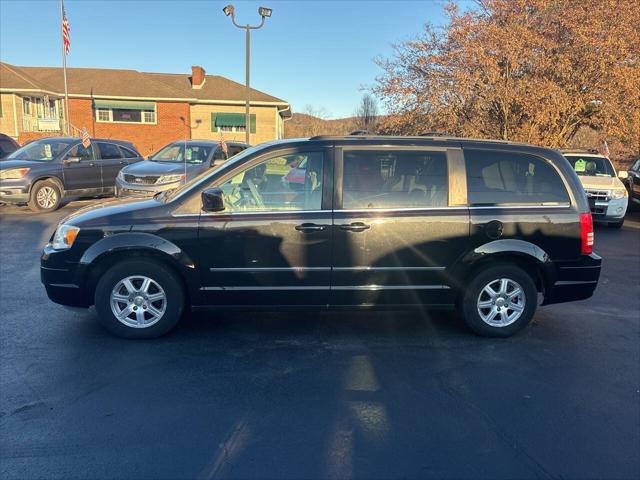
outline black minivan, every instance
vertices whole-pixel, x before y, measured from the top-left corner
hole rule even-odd
[[[41,258],[41,277],[51,300],[64,305],[85,307],[95,305],[100,322],[113,333],[124,337],[143,338],[160,336],[174,327],[186,307],[196,311],[233,308],[266,309],[342,309],[355,308],[456,307],[473,332],[488,336],[510,336],[524,327],[532,318],[541,297],[543,305],[588,298],[595,292],[602,259],[593,252],[594,235],[588,201],[574,170],[558,151],[518,143],[438,137],[388,137],[363,135],[278,141],[247,149],[217,169],[207,171],[176,190],[159,193],[152,199],[114,203],[80,211],[61,221]]]

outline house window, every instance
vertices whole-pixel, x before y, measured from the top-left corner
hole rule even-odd
[[[211,113],[211,132],[228,132],[235,133],[246,132],[246,117],[244,113]],[[256,114],[250,114],[250,133],[256,133]]]
[[[107,101],[95,100],[96,121],[103,123],[129,123],[152,124],[156,124],[156,105],[150,102],[135,102],[113,101]]]
[[[31,115],[31,97],[23,97],[23,113],[26,115]]]

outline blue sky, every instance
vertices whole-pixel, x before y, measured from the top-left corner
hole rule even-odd
[[[362,94],[361,88],[372,85],[380,71],[373,61],[376,56],[390,56],[393,44],[415,36],[426,22],[440,23],[444,22],[443,1],[281,1],[265,0],[261,2],[233,0],[238,23],[258,23],[257,9],[260,4],[273,8],[273,14],[262,29],[252,33],[251,85],[256,88],[291,102],[294,111],[303,111],[307,105],[322,109],[332,117],[351,116]],[[208,73],[222,75],[244,84],[244,31],[235,28],[221,11],[226,2],[212,1],[65,0],[65,5],[71,28],[71,52],[68,58],[68,66],[118,68],[157,72],[188,73],[191,65],[202,65]],[[58,66],[61,62],[59,1],[0,0],[0,59],[11,64],[34,66]]]

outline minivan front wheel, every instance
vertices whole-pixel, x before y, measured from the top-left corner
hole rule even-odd
[[[95,305],[100,323],[111,332],[124,338],[153,338],[163,335],[174,327],[182,315],[185,297],[180,280],[172,270],[161,263],[151,260],[131,260],[116,264],[104,273],[98,282],[95,293]]]
[[[537,290],[531,277],[523,270],[516,266],[505,264],[490,267],[480,271],[473,277],[464,293],[461,304],[462,316],[469,327],[477,334],[490,337],[509,337],[526,326],[532,318],[537,306]]]
[[[44,180],[36,183],[33,187],[28,205],[31,210],[35,212],[50,212],[56,210],[60,205],[62,198],[61,191],[57,183],[51,180]]]

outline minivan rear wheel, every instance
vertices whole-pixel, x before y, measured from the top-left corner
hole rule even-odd
[[[39,213],[51,212],[59,208],[62,198],[61,190],[57,183],[51,180],[44,180],[38,182],[33,186],[28,204],[29,208],[33,211]]]
[[[181,281],[171,269],[159,262],[151,260],[130,260],[116,264],[104,273],[98,282],[95,293],[95,305],[100,323],[108,330],[116,335],[127,338],[153,338],[163,335],[173,328],[179,320],[183,312],[185,297]]]
[[[533,280],[528,273],[516,266],[507,264],[500,264],[481,270],[473,277],[463,295],[460,307],[462,317],[470,328],[478,335],[490,337],[509,337],[523,328],[531,321],[537,306],[537,291]]]

